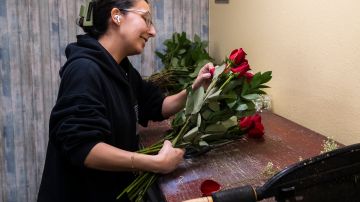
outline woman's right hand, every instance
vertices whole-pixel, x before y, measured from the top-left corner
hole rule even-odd
[[[184,151],[183,149],[175,148],[174,148],[169,140],[165,140],[162,148],[156,156],[157,159],[159,163],[159,168],[158,172],[164,174],[169,173],[175,169],[182,161],[183,159]]]

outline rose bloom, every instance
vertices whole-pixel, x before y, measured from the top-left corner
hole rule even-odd
[[[248,72],[247,71],[244,75],[248,81],[251,81],[254,75],[252,73]]]
[[[245,129],[250,127],[253,121],[252,122],[251,116],[246,116],[248,117],[244,117],[240,119],[239,124],[239,125],[241,129]]]
[[[253,114],[255,115],[251,116],[253,121],[256,122],[260,122],[261,124],[261,116],[258,114]]]
[[[213,76],[215,72],[215,68],[209,68],[209,73],[210,71],[211,76]]]
[[[238,49],[236,49],[232,51],[229,57],[229,58],[234,64],[236,66],[240,65],[245,59],[246,54],[242,48]]]
[[[258,114],[254,114],[256,115],[244,117],[240,119],[239,124],[240,128],[247,131],[248,136],[252,138],[261,138],[264,134],[264,127],[262,123],[261,122],[261,116]]]
[[[245,74],[249,69],[250,71],[250,67],[247,60],[244,60],[243,63],[238,66],[231,68],[231,70],[233,73],[237,73],[240,75],[237,77],[240,77]]]
[[[254,127],[249,130],[248,132],[248,136],[252,138],[261,138],[264,134],[264,127],[261,122],[255,122]]]

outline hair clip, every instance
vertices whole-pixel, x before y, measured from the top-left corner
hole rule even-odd
[[[79,17],[80,15],[80,21],[82,22],[82,26],[86,27],[90,27],[93,26],[93,12],[94,2],[92,1],[87,1],[85,5],[81,5],[80,10]]]

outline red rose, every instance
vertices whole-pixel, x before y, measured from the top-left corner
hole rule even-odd
[[[248,72],[247,71],[244,75],[248,81],[251,81],[254,75],[252,73]]]
[[[239,77],[243,75],[249,70],[250,70],[250,67],[247,60],[244,60],[243,63],[238,66],[237,66],[233,68],[231,68],[231,71],[234,73],[238,73],[239,75]]]
[[[239,123],[239,127],[243,130],[247,131],[248,136],[252,138],[261,138],[264,134],[264,127],[262,123],[261,122],[261,116],[258,114],[254,114],[256,115],[244,117],[240,119]]]
[[[252,138],[261,138],[264,134],[264,127],[261,122],[255,122],[254,127],[248,131],[248,136]]]
[[[220,190],[221,189],[221,185],[215,181],[211,180],[206,180],[202,182],[200,186],[200,189],[204,197],[205,196],[211,196],[211,194],[215,192]]]
[[[211,75],[212,76],[213,76],[215,72],[215,67],[211,67],[210,69],[209,67],[209,71]]]
[[[229,58],[233,63],[236,66],[240,65],[244,60],[246,55],[246,54],[241,47],[240,49],[236,49],[232,51],[229,57]]]
[[[256,123],[257,122],[261,123],[261,116],[258,114],[256,114],[251,117],[252,121]]]
[[[246,116],[248,117],[244,117],[240,119],[239,124],[240,128],[243,129],[250,127],[253,121],[252,121],[250,116]]]

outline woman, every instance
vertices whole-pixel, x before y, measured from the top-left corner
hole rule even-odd
[[[163,97],[159,89],[142,80],[139,74],[130,63],[126,56],[138,54],[142,52],[147,41],[156,35],[155,29],[152,23],[149,3],[145,0],[98,0],[93,3],[93,8],[87,11],[93,16],[93,26],[84,26],[84,20],[80,20],[79,24],[87,34],[78,36],[77,42],[67,46],[66,51],[67,61],[60,71],[61,82],[57,101],[51,113],[50,122],[50,135],[44,171],[38,197],[38,202],[75,201],[102,201],[115,201],[116,196],[134,179],[133,171],[147,171],[164,174],[173,171],[182,160],[184,151],[173,147],[169,141],[165,141],[163,147],[157,155],[146,155],[133,152],[138,149],[138,141],[136,133],[137,124],[146,125],[148,120],[162,120],[174,114],[183,108],[186,100],[186,90],[175,95]],[[212,64],[207,64],[201,70],[191,87],[195,90],[208,83],[211,77],[209,69],[213,68]],[[126,196],[119,201],[128,201]]]

